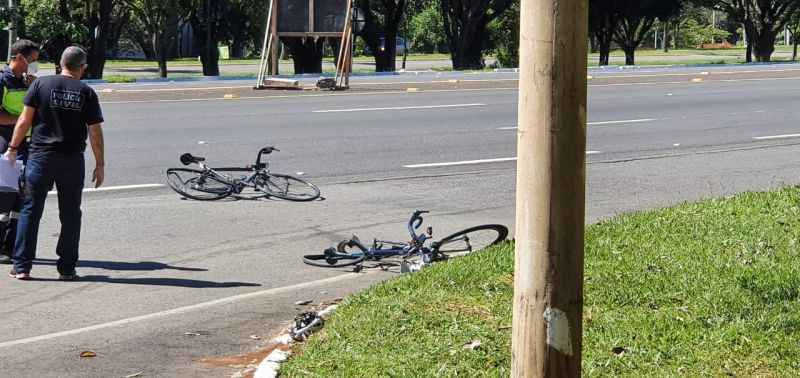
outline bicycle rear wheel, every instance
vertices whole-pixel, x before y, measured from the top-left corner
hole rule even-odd
[[[320,197],[320,191],[315,185],[293,176],[282,174],[270,174],[261,175],[256,183],[256,188],[270,196],[292,201],[311,201]]]
[[[362,253],[351,254],[338,252],[335,248],[327,249],[324,254],[307,255],[303,256],[303,262],[309,265],[320,267],[333,268],[350,266],[358,264],[366,259],[366,255]]]
[[[446,258],[464,255],[480,250],[499,243],[505,240],[508,235],[508,228],[501,225],[491,224],[473,227],[463,230],[448,236],[435,243],[432,247],[436,255],[443,256]]]
[[[209,201],[222,199],[231,195],[233,190],[230,184],[212,175],[205,171],[185,168],[173,168],[167,170],[167,183],[174,191],[187,198],[203,201]]]

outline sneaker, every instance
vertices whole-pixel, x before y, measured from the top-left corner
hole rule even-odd
[[[31,277],[29,272],[18,272],[12,269],[9,273],[10,277],[20,280],[29,280]]]
[[[74,274],[61,274],[58,279],[60,281],[77,281],[79,280],[79,276],[77,274],[73,273]]]
[[[11,257],[4,254],[0,254],[0,264],[12,264],[12,262]]]

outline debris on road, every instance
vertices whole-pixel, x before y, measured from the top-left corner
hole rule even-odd
[[[144,371],[139,371],[139,372],[124,376],[124,378],[133,378],[142,376],[144,373]]]
[[[292,338],[296,341],[304,341],[314,332],[322,328],[324,324],[324,321],[320,315],[316,312],[305,312],[295,317],[295,326],[289,331]]]
[[[312,300],[302,300],[294,303],[294,304],[298,306],[302,306],[310,304],[314,301]]]
[[[253,340],[260,340],[261,338],[260,336],[256,335],[250,335],[249,338]]]
[[[91,351],[85,351],[80,353],[80,357],[83,358],[92,358],[97,357],[97,354],[95,352]]]

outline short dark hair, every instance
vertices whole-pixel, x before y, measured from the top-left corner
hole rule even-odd
[[[87,54],[85,50],[78,46],[70,46],[65,49],[61,56],[60,63],[61,67],[72,71],[76,71],[82,68],[87,62]]]
[[[20,39],[12,44],[11,49],[11,53],[12,57],[21,54],[27,57],[34,52],[40,52],[40,46],[34,42],[30,40],[24,39]]]

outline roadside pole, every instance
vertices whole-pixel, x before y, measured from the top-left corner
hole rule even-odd
[[[518,154],[516,211],[516,243],[512,345],[512,377],[579,377],[581,372],[585,190],[586,126],[588,9],[587,0],[521,0]]]
[[[7,56],[7,60],[10,60],[11,56],[11,47],[13,43],[17,41],[17,30],[16,19],[12,19],[8,26],[8,41]],[[15,0],[8,0],[8,7],[9,11],[13,14],[14,9],[16,8],[15,4]]]

